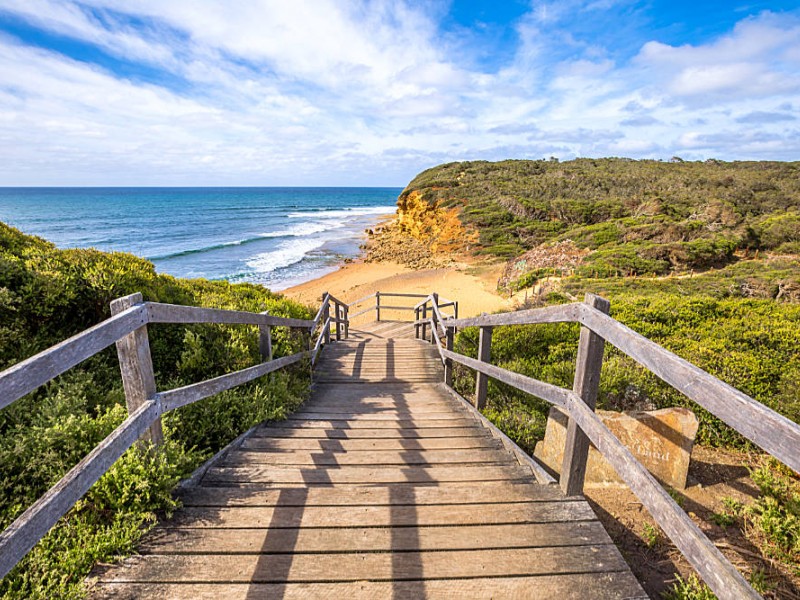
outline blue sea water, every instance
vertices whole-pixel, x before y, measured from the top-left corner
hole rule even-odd
[[[31,234],[46,238],[62,248],[83,247],[130,252],[153,261],[158,271],[180,277],[218,279],[262,284],[274,290],[279,290],[333,271],[344,258],[357,256],[366,228],[375,224],[380,217],[394,212],[400,188],[0,188],[0,220]]]

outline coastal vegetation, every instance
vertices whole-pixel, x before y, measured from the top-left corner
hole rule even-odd
[[[732,262],[735,251],[753,252],[766,250],[780,254],[800,252],[800,163],[758,162],[669,162],[607,158],[603,159],[577,159],[569,162],[516,160],[496,162],[476,161],[444,164],[425,171],[412,180],[401,195],[399,206],[413,193],[432,205],[448,208],[458,207],[463,225],[479,234],[479,253],[508,259],[547,242],[570,240],[582,248],[592,250],[581,273],[599,276],[654,274],[719,266]]]
[[[131,552],[139,538],[155,521],[156,515],[173,511],[177,504],[171,493],[176,484],[227,443],[259,421],[282,418],[306,397],[309,383],[307,368],[271,373],[268,383],[262,379],[165,415],[165,443],[158,452],[131,448],[0,584],[0,598],[78,598],[84,596],[83,581],[93,564]],[[132,255],[85,249],[58,250],[53,244],[0,223],[0,369],[4,369],[110,316],[109,304],[112,299],[140,291],[146,300],[270,313],[277,316],[309,318],[308,308],[277,296],[261,286],[201,280],[183,280],[156,273],[152,263]],[[116,353],[112,346],[0,412],[0,530],[7,526],[117,426],[127,415]],[[259,363],[258,334],[252,326],[191,325],[150,325],[150,344],[159,389],[170,389]],[[299,351],[304,342],[283,328],[273,328],[274,355],[280,356]]]
[[[464,228],[477,236],[472,255],[506,263],[497,288],[506,294],[525,292],[519,299],[527,307],[579,301],[587,291],[609,298],[612,317],[791,419],[800,423],[800,168],[800,163],[706,161],[702,163],[615,159],[580,159],[572,161],[520,161],[447,163],[419,174],[405,189],[397,206],[402,214],[405,199],[414,197],[442,210],[455,209]],[[721,518],[737,524],[757,548],[796,584],[800,559],[800,481],[796,474],[771,462],[756,461],[751,473],[760,495],[746,506],[733,503]],[[609,347],[603,367],[598,407],[617,410],[644,410],[688,405],[700,419],[699,444],[746,452],[757,451],[745,439],[620,352]],[[495,328],[491,361],[499,366],[571,389],[579,326],[557,324]],[[490,379],[487,416],[529,452],[543,436],[550,405]],[[679,581],[672,591],[674,598],[711,597],[706,587],[691,578]],[[476,358],[478,334],[475,328],[460,331],[455,341],[456,351]],[[474,373],[457,367],[455,385],[466,396],[474,390]]]

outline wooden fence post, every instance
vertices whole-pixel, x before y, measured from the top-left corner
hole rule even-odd
[[[341,316],[341,306],[337,301],[334,305],[335,314],[336,318],[336,341],[341,341],[342,337],[341,332],[341,325],[342,321]]]
[[[452,359],[448,358],[445,361],[444,381],[446,385],[452,387],[453,381],[453,363]],[[446,327],[446,349],[449,351],[453,351],[454,347],[454,343],[455,327]]]
[[[479,336],[478,360],[485,362],[490,362],[491,356],[491,343],[493,327],[489,326],[481,326]],[[488,376],[483,373],[478,372],[476,375],[475,405],[479,410],[485,407],[487,396]]]
[[[325,305],[321,319],[323,326],[324,341],[325,345],[330,345],[330,325],[328,321],[330,317],[330,301],[328,298],[328,301]],[[323,296],[323,301],[324,303],[328,295],[326,292]]]
[[[128,413],[132,414],[157,394],[146,324],[115,342],[119,360]],[[142,293],[135,293],[128,296],[113,300],[110,305],[112,316],[120,313],[143,301]],[[163,432],[160,417],[147,429],[140,439],[144,441],[148,441],[157,446],[163,444]]]
[[[415,314],[415,338],[418,339],[420,338],[420,325],[418,322],[420,319],[420,309],[416,308],[414,312]]]
[[[427,342],[427,323],[425,322],[427,319],[427,300],[422,306],[422,318],[423,322],[421,325],[422,340]]]
[[[458,301],[455,301],[454,304],[454,318],[457,319],[458,319]]]
[[[375,295],[376,297],[376,322],[380,322],[381,318],[380,309],[380,293],[378,290]]]
[[[344,335],[345,339],[349,339],[349,308],[346,304],[343,308],[344,314]]]
[[[271,327],[268,325],[259,325],[259,349],[263,362],[271,361],[273,357],[273,352],[271,336]],[[270,311],[265,311],[260,314],[268,315]]]
[[[436,343],[433,329],[437,327],[436,309],[435,311],[433,307],[435,305],[438,309],[439,300],[438,293],[433,292],[432,295],[432,307],[431,311],[432,315],[431,336],[431,345]]]
[[[573,389],[582,399],[591,410],[595,409],[599,386],[603,357],[605,340],[586,327],[582,327],[576,361],[576,368]],[[569,496],[581,494],[583,491],[589,447],[589,441],[584,433],[577,425],[574,419],[570,418],[568,424],[560,480],[560,486],[565,495]],[[608,315],[610,306],[609,301],[593,294],[586,294],[584,302],[602,312]]]

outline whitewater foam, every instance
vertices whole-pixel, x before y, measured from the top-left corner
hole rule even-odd
[[[281,243],[276,249],[271,251],[260,253],[246,261],[246,265],[252,269],[257,273],[262,274],[273,272],[279,269],[285,268],[300,262],[311,252],[320,248],[329,240],[322,238],[305,239],[293,240]]]

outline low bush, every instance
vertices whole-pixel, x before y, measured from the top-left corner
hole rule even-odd
[[[285,370],[164,415],[165,444],[157,449],[131,448],[96,484],[0,584],[2,598],[78,598],[84,596],[83,580],[94,563],[131,552],[143,533],[155,523],[158,514],[169,513],[177,506],[170,493],[177,482],[238,435],[262,420],[283,418],[307,396],[309,382],[307,365]],[[257,286],[200,280],[183,280],[156,273],[152,263],[128,254],[99,252],[91,249],[65,250],[0,223],[0,369],[14,364],[110,316],[109,302],[117,297],[140,291],[146,300],[260,312],[266,310],[277,316],[309,318],[309,310]],[[110,347],[0,412],[0,528],[6,527],[125,419],[127,413],[115,349]],[[158,388],[169,389],[249,366],[260,362],[257,327],[240,326],[159,324],[147,327]],[[276,357],[300,351],[304,341],[287,328],[273,328],[273,346]]]

